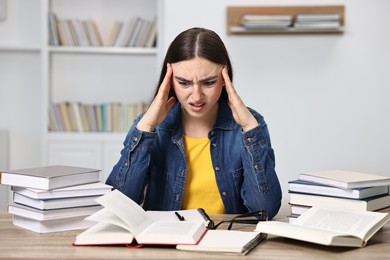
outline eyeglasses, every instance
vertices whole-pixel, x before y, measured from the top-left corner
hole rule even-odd
[[[221,224],[225,223],[229,223],[227,229],[230,230],[232,229],[234,223],[247,224],[256,224],[260,221],[268,221],[268,216],[267,211],[263,210],[259,210],[259,211],[252,212],[239,215],[238,215],[233,218],[229,220],[225,220],[221,221],[216,224],[215,224],[213,220],[210,219],[206,212],[203,211],[204,215],[208,218],[209,222],[208,227],[210,229],[217,229]],[[255,217],[254,219],[250,219],[251,217]],[[247,218],[245,219],[240,219],[242,218]]]

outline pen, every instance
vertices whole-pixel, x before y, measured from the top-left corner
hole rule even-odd
[[[182,216],[177,212],[175,212],[175,214],[178,218],[180,221],[185,221],[185,218]]]

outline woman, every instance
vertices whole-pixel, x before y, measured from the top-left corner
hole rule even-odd
[[[202,28],[191,28],[179,34],[171,44],[167,51],[155,96],[147,111],[135,120],[127,135],[120,159],[107,179],[107,183],[118,189],[148,210],[173,210],[197,208],[204,208],[207,213],[218,214],[218,213],[237,214],[260,210],[266,210],[270,219],[278,212],[281,202],[281,189],[275,170],[275,160],[266,123],[260,114],[246,106],[238,95],[232,84],[233,73],[228,53],[221,39],[215,32]]]

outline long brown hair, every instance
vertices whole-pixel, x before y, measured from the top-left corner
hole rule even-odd
[[[204,58],[215,63],[227,66],[230,79],[233,80],[233,72],[229,55],[225,46],[218,34],[211,30],[203,28],[195,27],[186,30],[177,35],[168,48],[165,58],[163,62],[159,80],[155,94],[155,96],[157,95],[159,88],[164,79],[167,69],[167,63],[174,63],[189,60],[198,57]],[[220,98],[227,99],[227,93],[224,87]],[[169,97],[176,96],[172,87],[169,94]]]

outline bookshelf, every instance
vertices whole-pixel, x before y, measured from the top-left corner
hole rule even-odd
[[[48,115],[51,107],[58,104],[81,104],[102,107],[108,104],[135,104],[148,102],[154,90],[157,79],[158,66],[157,62],[158,44],[146,47],[136,46],[106,46],[115,22],[120,21],[124,22],[134,17],[158,21],[159,5],[158,0],[42,0],[41,5],[43,14],[41,25],[43,31],[41,52],[43,99],[42,113],[44,121],[43,128],[43,155],[44,165],[63,164],[102,169],[105,180],[118,159],[127,130],[115,131],[99,129],[67,130],[49,128],[53,124]],[[55,13],[57,20],[77,21],[94,20],[103,44],[98,46],[72,46],[68,44],[54,44],[51,37],[49,13]]]
[[[344,30],[344,21],[345,9],[343,5],[312,5],[310,6],[231,6],[227,7],[227,22],[226,26],[228,35],[250,35],[273,34],[341,34]],[[282,16],[291,16],[292,20],[292,24],[286,28],[256,28],[246,29],[241,26],[241,20],[244,15],[259,15]],[[339,16],[339,26],[330,28],[295,28],[294,25],[298,14],[310,15],[335,14]]]

